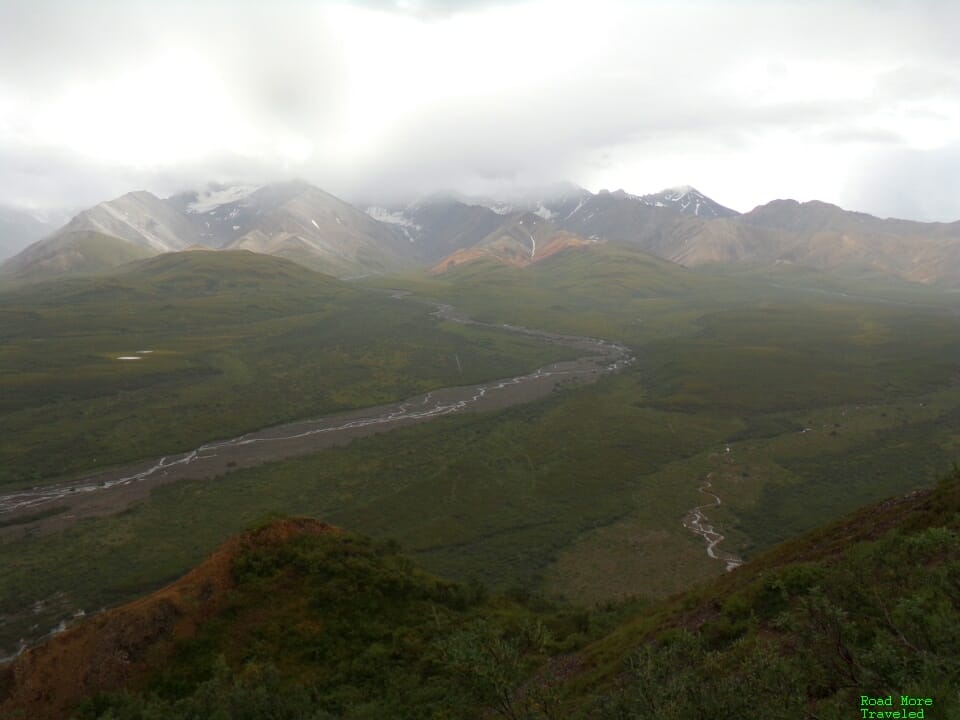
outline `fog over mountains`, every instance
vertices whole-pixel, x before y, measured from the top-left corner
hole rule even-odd
[[[523,267],[562,250],[588,251],[592,244],[607,242],[625,243],[684,266],[733,263],[762,267],[787,264],[928,282],[960,283],[960,223],[927,223],[874,217],[817,201],[774,200],[743,215],[723,206],[688,185],[639,196],[621,190],[593,193],[567,182],[507,200],[436,193],[406,205],[356,207],[299,179],[265,186],[212,184],[205,189],[180,193],[165,199],[139,190],[84,210],[55,231],[21,212],[3,211],[4,237],[20,243],[46,235],[0,265],[0,278],[27,279],[98,271],[138,258],[193,248],[242,249],[288,258],[308,267],[342,277],[427,266],[437,273],[481,258]]]
[[[10,257],[31,243],[48,235],[57,229],[67,219],[59,213],[40,215],[26,209],[9,206],[0,205],[0,260]]]

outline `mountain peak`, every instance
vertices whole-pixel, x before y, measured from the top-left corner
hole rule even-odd
[[[690,185],[680,185],[665,189],[657,193],[641,196],[640,200],[648,205],[673,209],[683,213],[709,219],[734,216],[740,214],[735,211],[719,204]]]
[[[110,201],[106,201],[99,205],[105,205],[111,203],[117,203],[130,200],[141,202],[158,202],[159,198],[150,192],[145,190],[137,190],[128,192]]]

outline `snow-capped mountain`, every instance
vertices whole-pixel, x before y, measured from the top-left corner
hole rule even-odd
[[[379,221],[342,200],[302,181],[267,185],[238,201],[253,219],[245,233],[222,247],[226,249],[243,249],[285,257],[317,270],[341,276],[381,272],[410,265],[409,240],[393,225]],[[223,205],[220,210],[231,206]]]
[[[81,212],[57,232],[23,250],[0,266],[0,273],[23,278],[106,269],[122,261],[199,246],[221,249],[243,249],[282,256],[331,274],[347,275],[396,269],[411,264],[408,240],[392,225],[376,221],[354,207],[300,180],[263,186],[209,186],[206,190],[185,192],[163,200],[147,192],[133,192]]]
[[[586,250],[595,242],[625,242],[659,257],[685,265],[746,262],[756,266],[790,263],[827,270],[839,268],[924,282],[960,282],[960,223],[924,223],[878,218],[820,202],[774,201],[743,215],[727,209],[691,187],[679,187],[648,195],[632,195],[622,190],[593,193],[568,183],[497,200],[438,193],[403,206],[369,206],[363,211],[301,180],[260,186],[210,186],[200,191],[185,192],[163,200],[145,191],[132,192],[80,212],[65,225],[1,263],[0,274],[22,280],[73,273],[97,273],[124,262],[201,245],[217,249],[241,249],[282,256],[318,270],[343,277],[421,266],[441,270],[480,258],[522,267],[568,247]],[[36,224],[27,222],[29,232],[41,232]]]
[[[570,182],[562,182],[525,191],[512,196],[495,198],[485,197],[466,197],[461,200],[468,204],[483,206],[502,216],[520,212],[530,212],[546,220],[560,222],[570,215],[592,195],[589,191]]]
[[[193,220],[202,244],[212,247],[222,247],[242,236],[252,228],[263,209],[255,196],[258,186],[248,185],[227,186],[212,184],[205,190],[185,192],[168,198],[166,202]]]
[[[565,182],[527,191],[512,197],[497,198],[477,197],[458,197],[463,203],[484,206],[501,215],[524,211],[531,212],[547,220],[561,223],[574,215],[593,198],[603,195],[609,195],[615,198],[631,200],[647,206],[674,210],[683,214],[706,218],[730,217],[740,214],[718,203],[689,185],[666,189],[657,193],[644,195],[633,195],[621,189],[611,192],[602,189],[596,195],[587,190],[572,183]]]
[[[400,207],[370,206],[363,212],[301,180],[264,185],[210,185],[202,190],[184,192],[162,200],[147,192],[134,192],[81,212],[59,231],[14,258],[1,269],[27,278],[35,265],[46,274],[113,266],[119,259],[180,250],[198,245],[218,249],[244,249],[287,257],[315,269],[342,276],[365,274],[421,264],[430,266],[464,249],[476,254],[478,245],[487,243],[483,252],[511,262],[524,257],[517,219],[525,214],[557,230],[588,241],[611,240],[640,242],[652,252],[669,257],[673,252],[670,228],[682,217],[705,217],[708,209],[723,208],[694,190],[666,191],[656,196],[635,196],[622,192],[593,194],[571,183],[561,183],[498,199],[468,197],[452,193],[435,194]],[[564,236],[556,247],[578,243]],[[540,242],[547,248],[548,237]]]
[[[535,193],[528,194],[523,208],[545,219],[561,223],[571,216],[586,202],[594,195],[589,191],[572,183],[565,182],[549,186]]]
[[[183,194],[183,197],[192,197],[191,201],[187,204],[185,209],[189,213],[199,215],[213,211],[225,205],[233,205],[243,200],[259,189],[260,186],[248,185],[227,186],[215,184],[211,184],[206,190]],[[173,201],[173,197],[167,200]]]
[[[631,196],[650,206],[674,209],[682,213],[704,218],[711,218],[730,217],[738,215],[736,211],[721,205],[689,185],[683,185],[677,187],[665,189],[657,193],[640,196]]]
[[[365,210],[370,217],[393,226],[407,239],[411,256],[424,263],[431,264],[459,249],[473,246],[503,223],[504,217],[494,210],[478,203],[468,203],[451,194],[435,194],[404,206],[387,208],[376,206],[369,207]]]

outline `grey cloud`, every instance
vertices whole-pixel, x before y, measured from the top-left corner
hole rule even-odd
[[[405,175],[408,183],[422,178],[429,184],[453,176],[463,183],[465,174],[478,181],[499,179],[507,183],[526,177],[536,183],[564,177],[581,165],[598,163],[600,153],[631,143],[654,144],[670,141],[680,144],[694,140],[722,148],[747,147],[750,135],[774,128],[798,129],[812,122],[846,122],[856,111],[830,103],[789,103],[763,108],[745,108],[722,97],[711,95],[706,86],[679,93],[667,103],[649,105],[649,94],[641,84],[626,89],[620,81],[609,83],[599,78],[586,86],[547,89],[530,102],[517,102],[517,98],[453,108],[441,103],[416,114],[390,138],[391,154],[362,169],[362,176],[373,180],[379,175],[400,181]],[[383,178],[377,184],[389,184]]]
[[[960,97],[960,74],[936,69],[923,68],[914,66],[904,66],[880,76],[876,88],[877,96],[889,101],[920,100],[935,97]]]
[[[348,91],[344,84],[345,68],[338,46],[340,41],[334,29],[323,23],[322,15],[316,9],[293,13],[284,11],[282,2],[279,9],[274,3],[245,10],[239,22],[225,23],[210,29],[206,23],[183,34],[191,47],[201,49],[211,45],[214,52],[213,59],[233,94],[242,104],[244,111],[274,126],[306,133],[324,132],[335,115],[337,101]]]
[[[126,183],[130,180],[125,171],[97,166],[79,155],[58,149],[39,148],[0,147],[0,187],[5,189],[3,202],[13,205],[41,208],[68,207],[79,207],[93,204],[131,189]]]
[[[960,219],[960,208],[957,203],[957,178],[960,173],[960,141],[946,148],[933,151],[925,150],[897,149],[878,154],[855,175],[849,189],[849,202],[858,208],[878,215],[928,221],[954,222]]]
[[[316,154],[303,165],[285,166],[281,161],[210,153],[175,168],[108,168],[64,150],[0,147],[0,189],[12,196],[97,200],[140,186],[165,194],[212,180],[261,182],[297,174],[335,193],[352,196],[407,195],[447,188],[486,192],[495,187],[573,179],[586,168],[611,165],[622,148],[693,147],[748,154],[756,137],[773,130],[820,143],[875,145],[889,151],[902,142],[895,132],[875,127],[863,117],[904,102],[958,93],[956,68],[960,55],[952,36],[960,11],[946,3],[838,3],[830,5],[744,1],[736,5],[640,3],[584,5],[584,19],[616,12],[609,34],[560,36],[550,48],[560,58],[583,56],[563,77],[538,83],[531,75],[528,86],[471,99],[449,95],[438,85],[430,102],[411,109],[406,121],[389,130],[382,146],[367,156],[337,160]],[[350,92],[342,38],[323,16],[330,4],[282,0],[271,4],[133,0],[1,0],[0,5],[0,100],[7,87],[34,101],[79,78],[93,78],[146,61],[166,47],[193,49],[216,67],[244,118],[266,134],[297,133],[319,145],[337,129],[341,108]],[[789,79],[797,58],[901,66],[879,78],[868,101],[746,101],[718,83],[724,72],[742,63],[765,72],[773,86]],[[438,23],[453,16],[525,4],[520,0],[409,0],[389,3],[359,0],[347,4]],[[897,157],[898,165],[920,178],[930,165]],[[548,12],[531,31],[544,38],[554,32]],[[512,52],[493,36],[487,46],[490,54]],[[892,194],[871,185],[871,207]],[[942,175],[955,159],[951,156],[935,166]],[[731,182],[752,182],[731,172]],[[380,111],[387,115],[395,110],[385,103]],[[517,74],[534,72],[518,65]]]
[[[156,51],[158,38],[149,17],[137,12],[137,3],[107,2],[68,3],[45,0],[5,0],[0,5],[0,90],[5,86],[14,87],[26,96],[42,98],[52,91],[67,84],[81,72],[93,77],[117,68],[118,63],[136,62],[136,58],[146,58]]]
[[[885,144],[902,145],[906,143],[902,135],[887,129],[852,125],[840,125],[814,134],[817,139],[824,142],[844,144],[856,143],[861,144]]]
[[[358,7],[365,7],[370,9],[415,17],[422,20],[444,19],[455,15],[467,13],[492,7],[498,7],[517,4],[523,0],[352,0],[345,3]]]
[[[278,165],[227,154],[212,155],[172,168],[132,168],[99,165],[78,154],[55,148],[20,148],[0,146],[0,188],[6,189],[3,200],[6,204],[44,209],[81,209],[135,190],[148,190],[162,197],[186,190],[204,187],[211,182],[243,182],[266,183],[289,178],[290,173]]]

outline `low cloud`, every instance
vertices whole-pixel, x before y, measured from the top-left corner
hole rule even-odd
[[[266,182],[298,175],[348,199],[384,200],[448,189],[470,192],[504,192],[563,179],[645,192],[681,182],[718,187],[720,195],[750,207],[776,196],[808,197],[820,187],[824,200],[875,212],[960,213],[960,199],[906,201],[935,173],[960,172],[955,154],[939,151],[960,140],[960,55],[951,30],[960,24],[960,8],[946,3],[882,4],[855,2],[831,5],[746,0],[733,6],[698,0],[670,3],[599,0],[591,5],[561,0],[338,2],[227,3],[223,0],[199,2],[8,0],[0,5],[0,179],[7,201],[71,205],[91,203],[139,186],[163,194],[212,181]],[[874,179],[900,177],[899,196]],[[896,164],[897,173],[883,173],[883,162]]]
[[[960,209],[957,202],[957,179],[960,166],[960,141],[947,147],[930,150],[896,149],[879,155],[863,165],[851,184],[852,202],[865,211],[882,216],[930,221],[953,222],[960,221]]]

